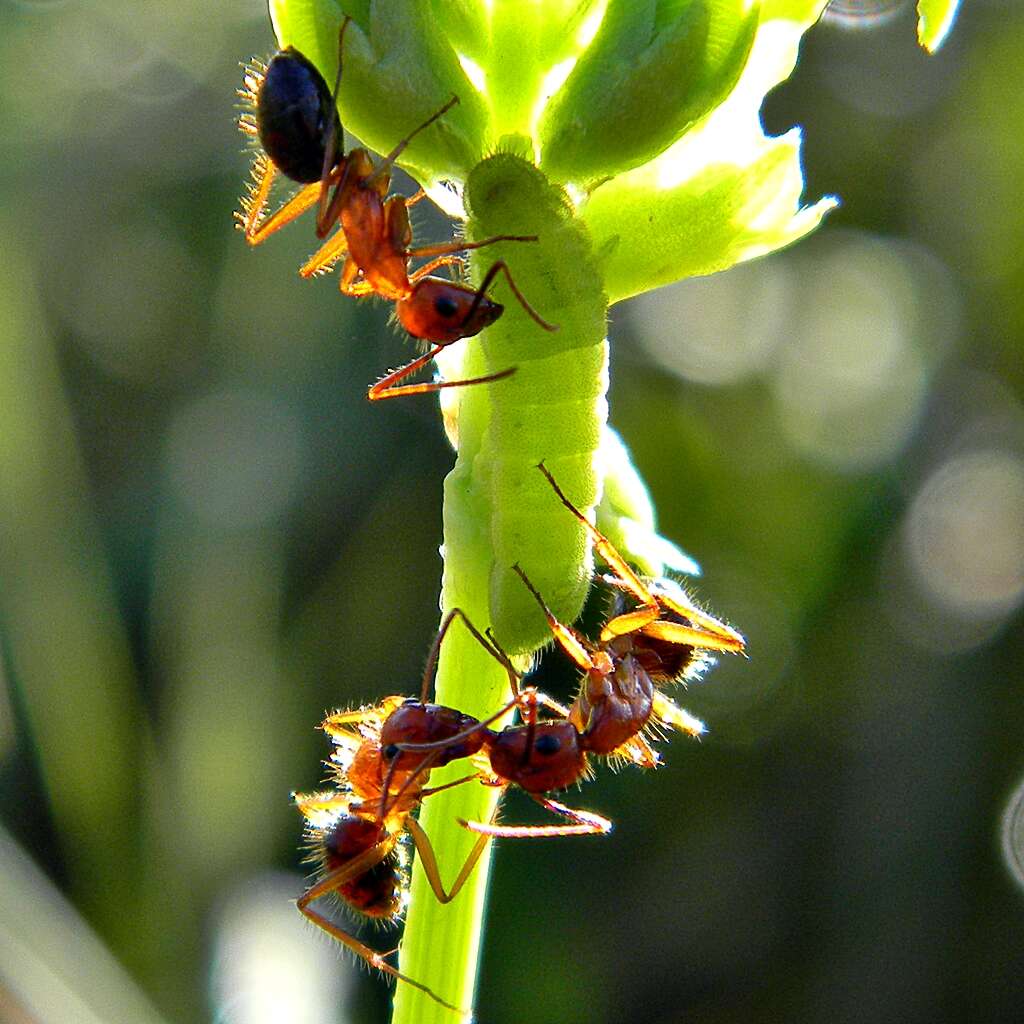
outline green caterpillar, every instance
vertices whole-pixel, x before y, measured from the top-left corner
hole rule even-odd
[[[490,539],[493,556],[489,585],[491,620],[497,636],[514,652],[532,651],[549,639],[545,622],[511,566],[520,563],[559,616],[573,622],[582,607],[593,573],[588,540],[579,524],[564,513],[536,466],[543,459],[573,502],[585,510],[595,506],[602,489],[600,449],[607,417],[608,349],[605,334],[607,301],[587,233],[562,189],[550,183],[536,167],[513,153],[500,153],[481,162],[470,175],[465,188],[469,238],[505,233],[536,234],[538,242],[501,245],[482,251],[474,261],[478,273],[497,259],[507,259],[521,290],[540,313],[556,321],[560,330],[552,334],[537,329],[513,302],[506,302],[506,314],[485,333],[466,357],[489,368],[517,367],[515,375],[488,388],[489,421],[468,432],[479,438],[479,450],[469,452],[460,446],[460,465],[472,460],[475,486],[489,512]],[[460,423],[459,434],[467,436],[466,424]]]

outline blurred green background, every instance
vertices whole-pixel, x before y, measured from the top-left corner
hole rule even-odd
[[[1024,700],[1024,405],[1024,133],[1024,15],[1014,0],[969,0],[948,45],[933,59],[917,51],[908,5],[844,1],[850,13],[810,32],[796,76],[768,98],[763,118],[774,133],[803,123],[809,200],[834,191],[845,203],[816,237],[786,253],[638,299],[613,310],[612,416],[652,489],[665,531],[704,566],[697,593],[748,635],[751,660],[727,659],[681,701],[711,726],[702,744],[675,738],[657,775],[603,772],[575,801],[615,819],[611,837],[500,845],[478,1004],[482,1022],[1019,1021],[1024,999]],[[257,0],[215,4],[15,0],[0,7],[0,987],[2,1022],[359,1022],[385,1019],[388,990],[304,926],[289,903],[303,883],[290,790],[315,787],[327,743],[314,730],[324,710],[414,690],[437,618],[441,481],[452,460],[431,398],[369,406],[364,386],[412,352],[379,304],[342,300],[332,278],[305,284],[295,274],[312,236],[296,228],[251,253],[231,224],[249,162],[231,110],[242,59],[273,49],[268,17]],[[417,235],[444,239],[445,221],[419,210]],[[544,684],[566,696],[569,681],[554,671]],[[892,19],[858,17],[894,6]]]

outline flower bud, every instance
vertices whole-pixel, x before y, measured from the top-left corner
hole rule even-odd
[[[759,3],[755,0],[610,0],[600,29],[542,115],[539,127],[542,168],[556,181],[592,182],[637,166],[657,156],[712,109],[731,91],[743,69],[758,25]]]

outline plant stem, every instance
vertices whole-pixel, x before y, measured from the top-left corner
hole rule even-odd
[[[506,259],[522,292],[547,317],[560,325],[557,333],[542,332],[515,303],[506,287],[499,292],[507,313],[478,341],[467,342],[460,375],[475,376],[516,365],[517,374],[496,384],[458,391],[458,459],[444,485],[444,569],[442,613],[459,606],[481,630],[493,625],[501,642],[511,651],[528,656],[549,639],[544,621],[518,579],[502,600],[503,577],[516,559],[557,591],[551,599],[557,613],[570,621],[577,616],[590,583],[589,552],[578,526],[554,498],[535,466],[542,458],[559,465],[574,479],[581,506],[593,505],[601,488],[597,452],[606,411],[607,350],[604,338],[606,302],[585,233],[559,191],[527,162],[503,153],[480,164],[466,184],[471,207],[470,238],[502,233],[538,234],[540,242],[493,246],[475,255],[473,270],[476,281],[498,259]],[[456,901],[444,907],[435,900],[418,864],[415,868],[399,968],[450,1003],[470,1010],[473,1000],[491,851],[487,851]],[[454,624],[443,646],[436,681],[436,700],[478,717],[491,713],[508,698],[507,674],[459,624]],[[451,881],[476,839],[456,819],[490,820],[499,793],[472,782],[426,799],[419,820],[433,843],[446,883]],[[398,983],[393,1024],[450,1024],[459,1017],[413,987]],[[431,775],[432,786],[466,774],[467,765],[457,763]],[[564,430],[566,408],[580,421]],[[525,481],[522,491],[506,486],[510,477]]]

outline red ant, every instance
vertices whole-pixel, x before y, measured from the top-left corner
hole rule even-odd
[[[585,673],[579,692],[569,712],[569,720],[579,729],[587,750],[598,755],[623,755],[650,768],[656,766],[657,757],[641,735],[652,725],[667,725],[698,736],[705,730],[702,723],[678,707],[654,685],[693,678],[707,667],[709,651],[744,653],[745,641],[739,633],[695,605],[681,588],[671,580],[642,580],[609,541],[569,499],[543,463],[538,466],[565,507],[581,522],[591,539],[595,550],[613,572],[601,579],[638,603],[631,610],[614,613],[604,625],[595,644],[570,627],[559,622],[519,565],[513,567],[537,600],[559,645]]]
[[[427,696],[442,642],[455,617],[459,617],[485,650],[499,661],[515,680],[515,670],[504,654],[481,635],[459,608],[448,613],[431,647],[418,701],[389,696],[378,705],[332,714],[321,724],[336,746],[330,762],[333,790],[311,794],[295,794],[294,798],[307,823],[307,837],[321,877],[300,896],[297,907],[310,920],[372,966],[425,992],[444,1006],[459,1011],[422,984],[400,973],[378,953],[310,905],[333,892],[358,913],[382,922],[393,922],[401,916],[408,887],[407,859],[400,844],[408,832],[430,885],[440,903],[449,903],[463,887],[489,840],[482,835],[470,852],[448,892],[444,888],[431,842],[412,814],[427,796],[480,777],[475,773],[438,787],[425,788],[431,771],[458,758],[475,756],[486,741],[478,720],[451,708],[427,703]],[[398,748],[401,743],[434,743],[425,754],[406,755]]]
[[[514,784],[547,810],[570,820],[566,825],[510,826],[461,821],[462,825],[485,836],[518,837],[557,836],[608,833],[612,823],[599,815],[568,807],[551,799],[547,794],[565,789],[587,777],[590,772],[586,745],[577,727],[569,720],[569,710],[532,687],[520,690],[518,673],[489,631],[485,640],[470,626],[475,636],[508,672],[512,699],[482,722],[451,709],[406,700],[382,726],[380,736],[384,758],[406,770],[423,754],[439,756],[444,759],[430,763],[433,768],[461,757],[473,757],[479,772],[458,782],[476,778],[485,784],[505,788]],[[413,733],[429,731],[418,725],[444,711],[446,728],[460,718],[463,729],[442,735],[413,737]],[[525,721],[496,731],[487,727],[518,707]],[[559,720],[538,720],[540,706],[555,712]],[[408,728],[403,713],[409,714]]]
[[[513,700],[503,711],[517,705],[526,709],[527,724],[509,727],[496,734],[487,730],[484,743],[497,784],[516,784],[533,796],[572,785],[587,775],[587,755],[623,757],[645,767],[656,767],[659,759],[643,735],[655,725],[668,725],[697,736],[703,732],[703,724],[670,701],[654,684],[693,677],[705,667],[707,651],[744,652],[743,636],[695,606],[679,587],[666,580],[643,582],[613,546],[566,497],[543,463],[539,467],[561,501],[584,524],[599,555],[615,573],[604,580],[637,600],[637,607],[613,615],[603,627],[597,644],[557,620],[520,566],[512,566],[539,603],[557,642],[586,674],[573,705],[568,710],[533,690],[518,693],[513,679]],[[540,803],[577,821],[575,826],[509,827],[477,822],[461,823],[481,835],[514,837],[608,831],[610,822],[542,799]],[[482,729],[482,723],[444,741],[402,745],[404,752],[422,752],[464,742],[470,732]],[[539,701],[558,713],[563,721],[536,722],[536,706]]]
[[[396,318],[412,336],[433,343],[427,352],[390,373],[368,389],[368,398],[375,400],[494,381],[512,374],[514,368],[466,380],[400,385],[400,381],[428,364],[442,349],[463,338],[473,336],[498,319],[505,308],[485,294],[498,274],[503,273],[517,300],[538,325],[549,332],[558,329],[540,317],[521,294],[504,260],[494,263],[477,289],[430,274],[440,266],[459,263],[461,253],[503,241],[537,241],[537,236],[500,235],[475,242],[460,241],[413,248],[408,208],[424,196],[422,189],[413,199],[388,194],[393,166],[411,140],[459,102],[453,98],[406,137],[376,167],[365,148],[342,151],[343,134],[336,103],[341,83],[344,34],[351,19],[346,15],[339,33],[339,65],[333,93],[312,63],[291,47],[276,54],[265,69],[255,65],[247,68],[241,97],[256,111],[239,119],[242,132],[259,138],[265,151],[254,159],[251,186],[239,220],[247,242],[255,246],[317,203],[316,234],[323,240],[337,222],[339,229],[299,270],[304,278],[325,271],[345,256],[339,287],[346,296],[375,294],[396,304]],[[276,170],[305,186],[267,219],[263,215]],[[417,257],[430,260],[410,275],[409,261]]]

